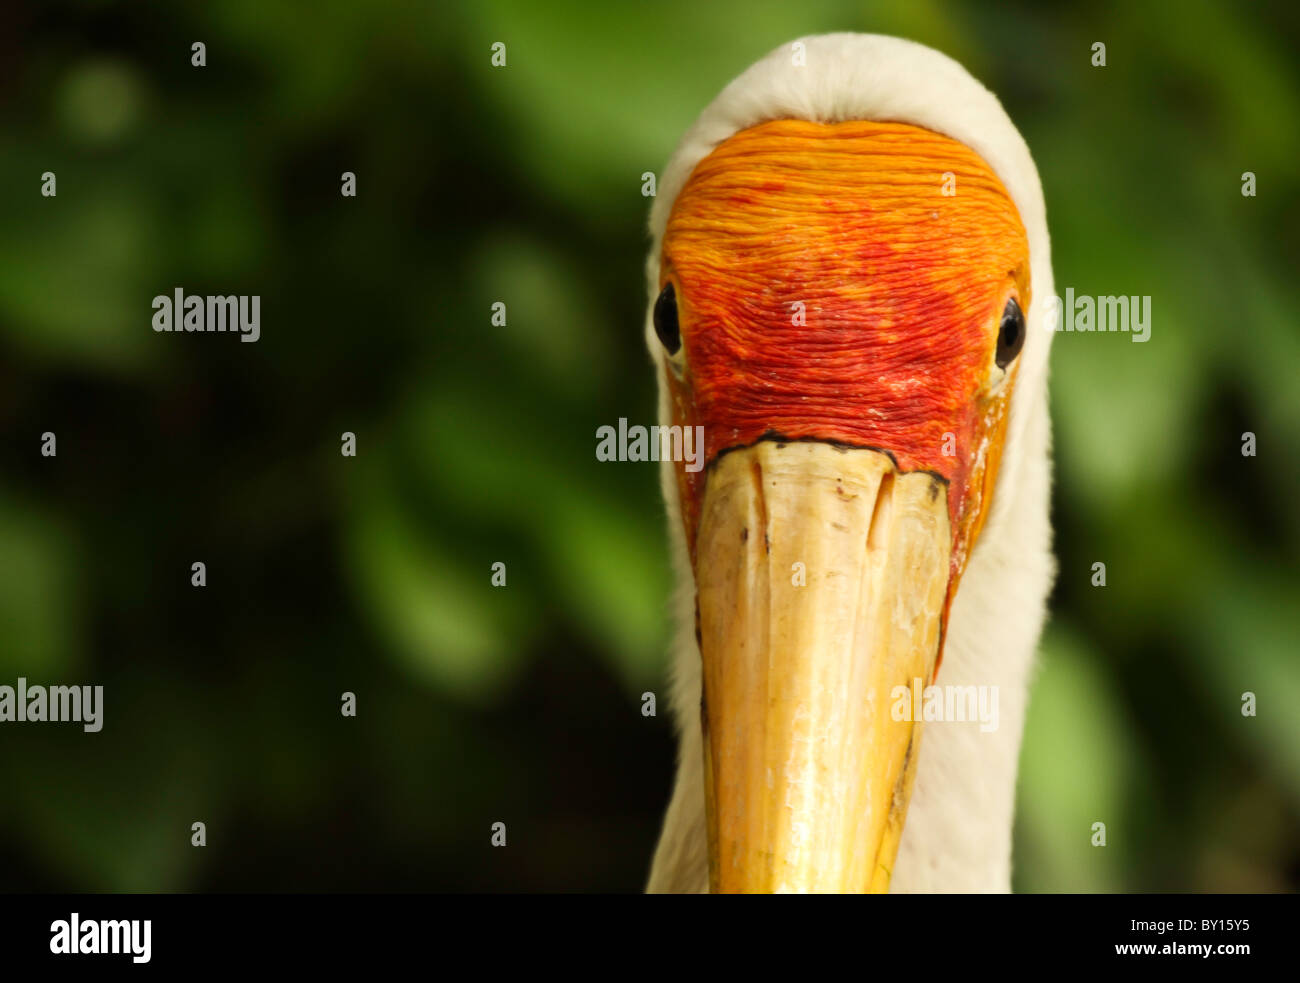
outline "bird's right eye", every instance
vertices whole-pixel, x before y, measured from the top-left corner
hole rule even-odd
[[[1024,344],[1026,331],[1024,315],[1015,298],[1010,298],[1007,302],[1000,322],[995,359],[997,367],[1005,369],[1020,352]]]
[[[656,333],[669,355],[675,355],[681,346],[681,340],[677,306],[674,287],[670,282],[663,288],[654,305],[653,318]]]

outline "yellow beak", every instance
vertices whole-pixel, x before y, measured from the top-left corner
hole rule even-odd
[[[888,454],[819,443],[765,441],[725,453],[714,464],[704,492],[696,543],[699,637],[703,661],[706,794],[709,815],[711,887],[716,892],[886,892],[901,834],[918,754],[920,724],[892,712],[898,688],[930,683],[939,651],[952,545],[945,481],[927,472],[899,473]]]

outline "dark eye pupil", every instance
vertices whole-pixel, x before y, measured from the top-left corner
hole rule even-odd
[[[1016,300],[1013,298],[1008,301],[1001,320],[995,361],[998,367],[1004,369],[1019,354],[1025,339],[1025,327],[1024,316]]]
[[[661,342],[670,355],[675,354],[681,346],[681,341],[674,287],[671,283],[665,286],[656,300],[653,311],[654,327]]]

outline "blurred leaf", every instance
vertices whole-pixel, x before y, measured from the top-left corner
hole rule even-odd
[[[32,186],[30,199],[23,205],[24,224],[0,226],[0,328],[22,349],[52,361],[82,363],[113,370],[136,370],[157,352],[156,337],[151,329],[153,288],[143,284],[149,256],[158,245],[144,203],[119,190],[77,186],[90,178],[85,169],[58,166],[58,197],[40,198],[36,182],[40,168],[23,179]]]
[[[364,604],[395,653],[412,673],[465,699],[483,701],[510,679],[527,650],[519,629],[520,619],[490,597],[491,563],[479,556],[456,556],[415,526],[403,513],[403,508],[383,487],[377,478],[363,483],[345,546]]]
[[[65,677],[80,664],[82,601],[75,541],[58,519],[49,516],[30,503],[23,504],[0,492],[0,606],[0,685],[12,685],[20,674],[41,685],[73,682]]]
[[[1126,844],[1126,791],[1142,767],[1137,738],[1125,722],[1124,713],[1083,642],[1055,623],[1044,638],[1039,671],[1032,687],[1022,746],[1017,806],[1016,890],[1034,892],[1111,892],[1125,889],[1125,863],[1133,848]],[[1092,846],[1092,825],[1098,821],[1106,824],[1106,847]]]
[[[102,144],[116,140],[131,130],[139,121],[145,96],[142,82],[131,64],[115,59],[95,59],[78,64],[63,82],[57,95],[56,113],[67,134],[73,139]]]

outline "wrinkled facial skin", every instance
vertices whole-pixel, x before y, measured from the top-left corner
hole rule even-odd
[[[915,125],[881,122],[816,123],[781,119],[744,130],[719,145],[695,170],[675,202],[663,240],[660,287],[674,286],[683,347],[674,355],[664,354],[675,425],[704,427],[706,461],[769,436],[887,450],[902,471],[931,471],[947,482],[953,540],[949,602],[991,498],[1018,359],[1001,369],[995,363],[1000,319],[1009,299],[1030,310],[1028,243],[1017,209],[999,180],[974,150]],[[685,534],[694,560],[701,497],[710,469],[692,474],[679,466],[678,479]]]

